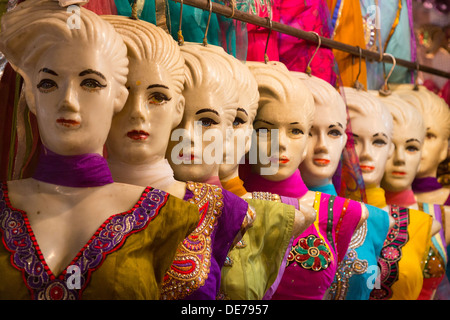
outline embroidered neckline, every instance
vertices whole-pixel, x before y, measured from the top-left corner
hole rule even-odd
[[[89,240],[80,250],[66,268],[57,276],[53,274],[46,262],[37,242],[25,211],[12,207],[8,194],[7,183],[3,182],[0,189],[3,194],[0,198],[0,203],[4,201],[6,205],[0,212],[0,229],[4,246],[11,254],[11,264],[21,272],[26,285],[30,292],[32,299],[66,300],[80,299],[84,290],[89,282],[92,273],[100,267],[107,255],[119,249],[123,244],[127,237],[146,228],[150,222],[159,214],[160,210],[167,202],[168,194],[163,191],[149,187],[143,191],[140,198],[131,210],[111,215],[97,230]],[[73,266],[79,267],[80,274],[80,289],[71,289],[68,285],[68,281],[71,274],[66,271]]]
[[[409,240],[408,230],[409,220],[409,210],[406,208],[401,208],[395,205],[390,205],[390,215],[394,218],[395,222],[393,227],[389,229],[389,231],[382,248],[381,253],[378,259],[378,265],[381,269],[380,274],[380,283],[381,287],[378,289],[373,289],[370,295],[370,300],[386,300],[393,296],[392,285],[398,280],[399,274],[399,262],[402,256],[402,248]]]
[[[210,271],[212,248],[212,240],[211,236],[216,227],[224,205],[223,198],[222,189],[217,186],[201,183],[187,182],[187,189],[191,191],[194,196],[187,200],[199,208],[200,220],[195,230],[186,238],[182,242],[178,247],[174,261],[164,278],[161,291],[161,300],[183,299],[205,284]]]

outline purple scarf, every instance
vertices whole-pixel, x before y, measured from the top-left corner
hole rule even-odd
[[[415,178],[413,182],[412,183],[412,188],[415,193],[429,192],[432,191],[437,190],[442,188],[442,186],[435,177],[427,177],[423,178]]]
[[[289,197],[294,198],[300,198],[306,194],[308,190],[301,177],[299,169],[297,169],[290,177],[282,181],[273,181],[265,179],[264,177],[258,174],[252,172],[244,181],[244,186],[247,191],[251,192],[255,191],[262,192],[269,192],[277,194],[281,196]]]
[[[38,164],[33,176],[34,179],[44,182],[69,187],[82,187],[80,188],[102,186],[113,182],[112,176],[105,158],[96,153],[91,153],[72,156],[65,156],[57,154],[51,151],[43,146],[39,158]]]

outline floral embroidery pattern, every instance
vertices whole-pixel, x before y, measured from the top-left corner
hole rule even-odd
[[[297,245],[292,248],[288,256],[288,265],[294,262],[298,263],[301,266],[306,269],[310,269],[314,271],[318,271],[326,269],[329,265],[331,261],[331,254],[329,250],[325,244],[324,240],[314,235],[309,235],[308,237],[299,239]]]
[[[402,255],[401,249],[409,240],[408,234],[409,214],[409,210],[406,208],[400,208],[394,205],[391,205],[390,212],[395,221],[394,226],[389,231],[381,252],[381,254],[378,260],[378,264],[380,268],[380,288],[372,290],[370,297],[371,300],[385,300],[390,298],[393,295],[391,287],[398,279],[399,270],[398,265]]]
[[[196,228],[178,247],[174,261],[165,276],[163,281],[161,295],[161,300],[183,299],[203,285],[208,277],[210,271],[212,247],[211,235],[217,224],[218,219],[222,212],[223,204],[223,196],[221,188],[213,185],[199,183],[187,182],[187,188],[195,195],[188,201],[194,204],[199,208],[200,220]]]
[[[91,274],[100,267],[108,254],[120,248],[127,237],[134,233],[145,229],[152,220],[158,215],[168,198],[168,194],[160,190],[148,188],[144,191],[140,199],[132,209],[126,212],[114,215],[107,219],[83,248],[79,252],[66,269],[57,278],[51,271],[45,261],[29,223],[26,213],[11,206],[6,187],[6,182],[0,187],[0,229],[6,249],[11,252],[11,260],[14,267],[22,272],[25,283],[31,294],[31,299],[66,300],[80,299],[90,279]],[[81,289],[70,289],[68,285],[71,274],[68,270],[73,266],[77,266],[80,271],[80,281]]]

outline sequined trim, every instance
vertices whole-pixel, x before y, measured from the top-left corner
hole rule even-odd
[[[31,294],[32,299],[66,300],[80,299],[83,292],[90,280],[91,274],[101,266],[107,255],[119,249],[123,244],[127,237],[146,228],[151,220],[157,217],[161,209],[167,201],[168,194],[160,190],[149,188],[145,189],[139,201],[133,208],[126,212],[114,215],[106,220],[68,266],[58,277],[53,274],[46,263],[37,242],[25,212],[12,207],[8,197],[7,183],[1,184],[0,195],[0,230],[2,234],[2,239],[6,249],[11,252],[11,261],[13,266],[22,272],[23,278]],[[70,289],[69,283],[71,274],[68,270],[74,266],[79,267],[81,289]]]
[[[349,287],[349,281],[352,276],[356,274],[362,274],[366,272],[368,267],[368,261],[364,260],[358,259],[358,255],[355,249],[359,248],[364,243],[367,233],[367,221],[364,221],[360,228],[357,229],[353,235],[347,252],[345,257],[337,269],[335,278],[329,290],[329,300],[345,300]]]
[[[194,195],[188,202],[195,204],[199,208],[200,220],[197,227],[178,247],[174,261],[171,267],[165,276],[163,281],[161,295],[162,300],[176,300],[184,298],[203,285],[204,285],[210,271],[212,245],[211,240],[211,235],[217,224],[218,219],[222,213],[223,203],[223,196],[221,188],[213,185],[198,183],[188,182],[187,187]]]
[[[390,205],[390,213],[395,221],[394,226],[389,231],[381,252],[381,254],[378,260],[378,265],[380,268],[380,283],[381,287],[378,289],[373,289],[370,296],[370,300],[384,300],[389,299],[392,295],[392,291],[391,286],[398,280],[399,272],[398,264],[402,256],[402,247],[406,244],[409,239],[408,235],[409,211],[407,208],[400,208],[394,205]]]
[[[312,234],[304,238],[299,239],[298,243],[293,247],[289,253],[287,260],[287,266],[295,262],[305,269],[309,269],[313,271],[318,271],[327,269],[331,262],[331,253],[326,245],[324,240]]]

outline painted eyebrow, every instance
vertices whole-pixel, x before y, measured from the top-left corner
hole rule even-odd
[[[159,87],[167,89],[170,89],[166,86],[161,84],[152,84],[154,85],[150,85],[146,88],[149,89]]]
[[[359,135],[352,133],[350,134],[354,137],[360,138],[359,137]]]
[[[84,76],[88,74],[95,74],[102,78],[102,79],[106,80],[106,77],[101,73],[97,71],[90,69],[86,69],[88,70],[85,70],[81,72],[80,72],[79,76]]]
[[[248,114],[245,109],[241,108],[237,108],[237,111],[240,111],[246,114],[247,116]]]
[[[270,125],[273,125],[273,123],[271,123],[268,121],[262,119],[258,119],[253,122],[255,122],[259,121]]]
[[[407,143],[415,141],[419,143],[421,142],[417,139],[413,138],[409,139],[405,142]]]
[[[342,128],[343,129],[344,129],[343,125],[341,123],[337,122],[337,126],[338,126]],[[330,128],[335,127],[336,125],[333,124],[328,127]]]
[[[294,122],[290,123],[290,125],[295,125],[300,123],[298,122]]]
[[[38,71],[41,72],[47,73],[57,76],[59,75],[54,71],[50,69],[46,68],[43,68]]]
[[[196,115],[199,114],[207,112],[211,112],[217,115],[218,117],[219,115],[219,114],[216,110],[207,108],[203,108],[205,109],[198,110],[196,113]]]
[[[372,136],[374,137],[378,137],[376,136],[382,135],[387,138],[389,137],[385,134],[383,133],[377,133]]]

